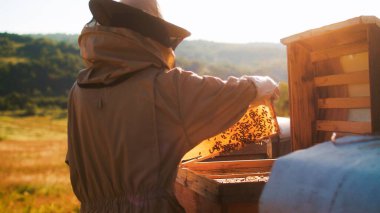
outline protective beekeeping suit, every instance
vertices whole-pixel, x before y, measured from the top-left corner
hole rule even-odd
[[[90,8],[95,20],[85,26],[79,38],[81,54],[86,64],[86,68],[80,72],[76,81],[69,94],[68,149],[66,161],[70,168],[70,173],[73,190],[80,201],[82,212],[184,212],[173,194],[173,187],[179,162],[185,153],[204,139],[208,138],[228,128],[242,116],[251,102],[262,97],[272,95],[278,86],[271,78],[254,76],[237,78],[231,77],[226,81],[213,77],[203,77],[174,67],[174,56],[173,49],[190,33],[161,19],[156,0],[123,0],[119,2],[103,0],[90,0]]]

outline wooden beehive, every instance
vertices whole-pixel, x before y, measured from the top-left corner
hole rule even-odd
[[[258,212],[258,200],[265,184],[268,179],[273,160],[263,159],[256,159],[259,153],[265,153],[267,157],[273,157],[276,151],[275,144],[279,142],[279,128],[271,103],[250,106],[247,111],[238,122],[224,132],[205,140],[187,153],[184,157],[178,171],[175,187],[175,192],[178,200],[188,213],[197,212]],[[258,142],[266,143],[266,150],[257,150],[252,150],[252,145],[259,145]],[[231,161],[220,161],[220,159],[228,159]],[[261,146],[253,146],[254,149],[258,149]]]
[[[361,16],[338,23],[311,30],[282,39],[281,42],[287,46],[287,52],[289,81],[292,145],[294,150],[307,148],[317,143],[330,139],[333,132],[343,135],[376,133],[380,132],[380,20],[373,16]]]
[[[187,213],[204,212],[213,213],[228,212],[233,213],[238,212],[242,213],[247,212],[253,213],[258,212],[258,201],[265,184],[269,177],[269,173],[274,160],[270,159],[264,160],[229,161],[207,162],[198,162],[187,165],[179,169],[175,186],[175,192],[178,200],[185,209]]]

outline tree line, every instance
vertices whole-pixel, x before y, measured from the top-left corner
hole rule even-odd
[[[79,53],[79,48],[64,42],[58,42],[45,38],[35,38],[14,34],[1,33],[0,39],[0,110],[6,110],[31,109],[37,107],[55,107],[66,108],[66,96],[74,80],[77,73],[83,66]]]
[[[79,54],[79,49],[75,41],[75,35],[22,35],[6,33],[0,33],[0,111],[13,110],[26,110],[27,114],[33,114],[37,108],[57,108],[66,109],[67,95],[78,73],[84,66]],[[227,44],[204,41],[185,41],[176,49],[177,65],[200,74],[217,76],[225,80],[228,76],[255,75],[269,75],[280,81],[287,81],[285,50],[280,44],[267,44],[263,43],[251,44]],[[276,107],[280,114],[287,114],[287,97]],[[287,85],[283,82],[284,88],[287,94]]]

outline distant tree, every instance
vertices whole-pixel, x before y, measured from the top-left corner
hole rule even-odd
[[[0,37],[0,56],[11,56],[15,54],[16,50],[16,49],[10,39],[6,37]]]
[[[284,82],[280,82],[279,87],[280,92],[279,99],[275,101],[275,110],[278,116],[290,117],[289,116],[289,96],[288,83]]]
[[[23,35],[0,33],[0,110],[13,109],[28,109],[31,114],[37,108],[51,107],[55,106],[65,108],[67,95],[74,82],[78,72],[84,67],[77,43],[78,35],[53,34],[47,35]],[[185,41],[176,49],[177,65],[201,75],[211,75],[225,79],[229,76],[236,76],[260,74],[272,76],[277,80],[287,81],[285,48],[279,44],[258,43],[246,44],[233,44],[204,41]],[[276,104],[281,113],[286,113],[287,100],[282,100]],[[13,57],[17,63],[9,63],[1,58]]]

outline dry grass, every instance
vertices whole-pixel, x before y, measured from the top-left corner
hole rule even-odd
[[[47,212],[79,212],[79,204],[71,190],[68,168],[64,162],[66,151],[66,119],[61,119],[57,120],[50,117],[32,117],[20,118],[0,116],[0,154],[1,158],[0,165],[0,212],[38,212],[42,213]]]
[[[0,57],[0,62],[10,63],[14,64],[21,63],[25,63],[29,61],[29,59],[20,57]]]

